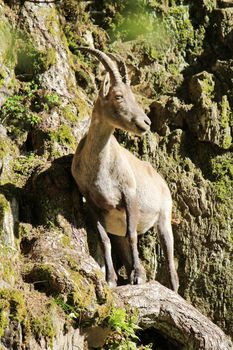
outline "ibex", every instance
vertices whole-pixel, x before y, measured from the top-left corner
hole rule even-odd
[[[162,248],[168,265],[169,279],[171,289],[177,292],[179,284],[174,262],[173,247],[173,236],[171,222],[172,201],[170,192],[165,181],[153,168],[148,162],[142,161],[137,158],[119,144],[113,134],[115,127],[141,136],[150,129],[150,120],[138,104],[130,87],[125,64],[118,59],[113,60],[113,55],[107,55],[100,50],[88,48],[80,48],[80,49],[96,56],[103,65],[108,73],[105,78],[94,106],[89,130],[80,142],[72,162],[72,174],[77,183],[79,190],[85,198],[95,217],[95,223],[102,242],[106,267],[106,278],[110,286],[116,286],[117,276],[114,269],[111,253],[111,244],[108,234],[128,237],[133,265],[129,278],[131,284],[140,284],[145,282],[145,272],[140,261],[137,246],[137,235],[142,234],[149,230],[153,225],[157,224]]]

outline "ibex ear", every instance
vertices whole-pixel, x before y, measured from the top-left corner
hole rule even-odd
[[[104,80],[102,84],[102,86],[100,92],[101,97],[103,97],[103,98],[107,96],[109,92],[110,86],[110,76],[108,72],[105,76]]]

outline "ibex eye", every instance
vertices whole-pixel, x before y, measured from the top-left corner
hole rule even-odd
[[[118,101],[123,99],[123,96],[121,95],[116,95],[115,97],[117,101],[118,99]]]

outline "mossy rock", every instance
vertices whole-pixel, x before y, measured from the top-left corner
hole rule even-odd
[[[190,99],[193,103],[198,102],[201,98],[204,99],[208,98],[210,99],[214,97],[215,84],[215,80],[213,74],[212,74],[205,71],[202,72],[192,76],[189,82],[189,95]]]
[[[209,142],[216,145],[222,149],[229,149],[232,144],[231,121],[232,117],[231,110],[228,103],[227,98],[223,97],[223,102],[219,105],[210,99],[200,100],[190,111],[186,119],[191,131],[197,135],[198,140],[203,141]]]
[[[0,184],[2,184],[12,179],[13,170],[12,169],[12,159],[18,156],[19,152],[19,151],[15,144],[7,137],[5,128],[3,131],[2,135],[0,130]]]
[[[37,263],[39,264],[34,264],[33,268],[29,272],[25,272],[24,277],[24,281],[28,283],[34,283],[38,281],[37,285],[35,286],[36,290],[41,291],[39,292],[44,292],[48,295],[63,293],[69,291],[69,287],[66,280],[64,272],[57,268],[60,266],[50,263]]]
[[[150,111],[148,115],[152,123],[151,126],[151,130],[158,133],[163,136],[167,135],[170,131],[170,129],[179,128],[183,128],[185,119],[187,116],[192,105],[188,105],[179,100],[177,97],[172,97],[164,95],[157,100],[153,102],[150,106]]]
[[[107,316],[112,304],[111,293],[104,280],[104,277],[94,260],[84,251],[80,252],[80,247],[81,241],[75,241],[72,236],[72,228],[67,221],[65,232],[63,234],[61,228],[45,229],[41,227],[34,231],[34,239],[31,237],[30,249],[27,249],[25,256],[24,272],[23,274],[25,282],[34,284],[36,290],[43,292],[54,297],[58,302],[64,311],[73,311],[77,318],[81,318],[85,324],[91,322],[91,323],[102,320]],[[20,245],[25,245],[25,237]]]
[[[21,330],[21,337],[23,334],[24,342],[28,345],[33,337],[38,338],[44,337],[46,343],[51,345],[55,334],[55,329],[52,310],[51,302],[45,298],[32,291],[22,290],[20,291],[14,288],[5,288],[0,290],[1,299],[0,312],[0,316],[3,322],[1,325],[1,341],[4,343],[11,343],[18,344],[22,343],[20,336],[19,327]],[[34,310],[36,306],[38,310]]]
[[[16,42],[16,34],[11,23],[5,14],[3,9],[1,7],[0,12],[0,38],[1,44],[0,57],[0,61],[1,65],[5,65],[9,68],[11,68],[15,65],[16,59],[16,54],[15,50]]]
[[[5,245],[1,243],[0,248],[0,257],[1,261],[0,272],[0,281],[1,289],[4,285],[10,287],[14,287],[16,283],[20,280],[20,264],[18,261],[19,256],[18,253],[15,248]]]
[[[233,89],[233,59],[228,59],[230,60],[217,60],[213,66],[212,69],[214,73],[217,77],[221,83],[219,90],[221,90],[221,96],[228,93],[229,95],[229,90]]]
[[[55,142],[62,145],[71,147],[74,151],[76,146],[76,141],[74,136],[69,126],[65,124],[64,124],[60,126],[59,127],[56,131],[50,132],[50,135],[51,141]]]
[[[72,123],[78,122],[77,121],[78,118],[77,115],[76,107],[75,109],[74,106],[70,104],[67,104],[67,105],[63,107],[62,112],[65,119]]]
[[[17,59],[17,63],[15,67],[15,73],[18,78],[22,81],[30,81],[37,78],[38,75],[43,73],[56,63],[56,51],[52,48],[48,48],[48,50],[44,51],[39,50],[35,49],[33,45],[30,42],[24,46],[18,53]]]
[[[13,197],[11,201],[8,201],[4,195],[0,193],[0,240],[2,244],[13,248],[15,247],[15,236],[14,238],[15,227],[18,221],[18,204],[15,198],[14,199]]]
[[[233,38],[232,30],[233,16],[233,8],[231,7],[222,9],[218,8],[214,10],[211,14],[210,19],[210,24],[208,30],[208,39],[212,45],[212,49],[216,55],[220,58],[230,58],[232,55],[232,45],[231,45]]]

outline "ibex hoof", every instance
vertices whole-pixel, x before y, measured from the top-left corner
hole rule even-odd
[[[176,272],[174,272],[174,274],[171,278],[171,289],[175,292],[177,293],[179,288],[179,281],[178,276]]]
[[[115,281],[108,281],[108,284],[110,288],[113,288],[117,286],[117,282]]]
[[[133,270],[132,271],[130,277],[130,283],[135,285],[144,284],[146,281],[146,277],[145,272],[143,268],[137,268]]]
[[[113,288],[117,286],[117,276],[115,273],[112,275],[107,277],[107,281],[111,289],[112,288]]]

